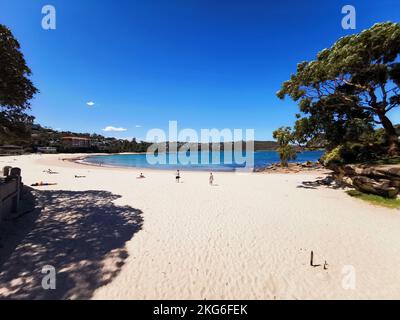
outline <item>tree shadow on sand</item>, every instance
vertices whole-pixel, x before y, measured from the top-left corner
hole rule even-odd
[[[38,191],[29,188],[28,196],[34,197],[38,209],[28,214],[3,223],[0,229],[1,240],[0,255],[0,298],[23,299],[89,299],[96,289],[109,283],[120,271],[128,255],[125,245],[141,228],[143,221],[140,210],[127,206],[117,206],[112,202],[121,197],[106,191]],[[52,265],[56,271],[56,290],[43,290],[42,285],[42,279],[47,274],[42,274],[42,268],[47,265]]]

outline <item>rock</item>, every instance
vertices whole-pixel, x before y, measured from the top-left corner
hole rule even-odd
[[[353,181],[351,177],[347,176],[343,176],[341,180],[344,184],[350,186],[354,186],[353,183]]]
[[[312,168],[317,167],[320,165],[317,163],[315,163],[311,161],[307,161],[299,165],[302,167],[305,168]]]
[[[384,165],[386,166],[382,166],[376,169],[376,173],[379,174],[381,174],[387,176],[391,176],[396,179],[400,179],[400,166],[398,165]]]
[[[310,161],[307,162],[303,163],[290,163],[287,167],[283,167],[279,164],[281,163],[276,163],[269,165],[265,167],[257,168],[253,171],[258,172],[272,172],[277,173],[275,172],[284,173],[295,173],[323,168],[319,163],[314,163]]]
[[[400,192],[400,165],[357,165],[347,164],[349,165],[335,166],[330,168],[335,172],[334,177],[337,182],[343,185],[354,187],[361,192],[369,193],[391,198],[395,198]]]
[[[381,196],[391,198],[395,198],[399,193],[400,189],[391,185],[391,181],[386,179],[382,179],[376,180],[369,178],[365,176],[355,176],[351,178],[354,187],[360,191],[368,193],[376,194]]]

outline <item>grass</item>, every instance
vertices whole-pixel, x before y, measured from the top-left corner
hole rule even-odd
[[[396,198],[393,199],[371,194],[362,193],[362,192],[355,190],[350,190],[345,192],[352,197],[354,197],[368,202],[372,204],[385,207],[394,209],[399,208],[400,208],[400,199]]]

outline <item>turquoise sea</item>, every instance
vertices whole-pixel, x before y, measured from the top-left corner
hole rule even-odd
[[[144,168],[173,170],[177,169],[184,170],[224,171],[234,171],[246,167],[245,157],[241,154],[219,152],[209,153],[195,152],[197,153],[170,153],[158,154],[156,159],[151,159],[147,154],[121,154],[94,156],[90,156],[85,159],[86,162],[105,166],[128,167]],[[253,159],[248,161],[250,165],[255,168],[267,166],[271,164],[279,162],[279,155],[274,151],[261,151],[253,153]],[[297,162],[316,161],[322,156],[323,151],[319,150],[317,151],[305,151],[297,154],[297,159],[291,162]],[[250,164],[254,161],[254,167]],[[153,162],[158,159],[157,163]]]

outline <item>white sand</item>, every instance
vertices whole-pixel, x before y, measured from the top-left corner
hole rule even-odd
[[[303,181],[313,181],[319,176],[314,173],[300,174],[253,174],[215,173],[215,187],[208,186],[208,172],[182,172],[182,184],[175,183],[174,172],[145,170],[98,168],[56,160],[62,155],[27,156],[0,158],[0,167],[8,164],[21,167],[25,183],[30,184],[37,181],[56,182],[57,186],[39,188],[43,190],[105,190],[121,196],[114,204],[131,206],[143,211],[143,227],[126,244],[128,256],[119,273],[106,285],[98,288],[92,297],[96,299],[295,299],[400,298],[400,211],[376,207],[350,197],[342,191],[323,187],[312,189],[298,188]],[[346,289],[342,286],[344,266],[353,266],[356,273],[356,289]],[[314,268],[309,265],[311,249],[315,254],[315,263],[328,263],[328,271],[320,267]],[[41,171],[49,167],[60,175],[49,175]],[[147,178],[142,180],[134,178],[143,171]],[[83,179],[74,179],[75,174],[88,176]]]

